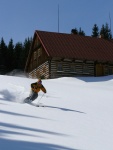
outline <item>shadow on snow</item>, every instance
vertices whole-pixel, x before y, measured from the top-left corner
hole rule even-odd
[[[108,75],[110,76],[106,76],[94,77],[76,77],[76,78],[85,82],[101,82],[106,81],[113,80],[113,75]]]
[[[14,141],[16,140],[1,139],[0,142],[0,146],[2,150],[6,150],[10,148],[12,150],[80,150],[78,149],[72,148],[58,145],[45,143],[41,143],[37,142],[38,143],[23,141],[16,141],[18,140]]]
[[[23,130],[22,134],[24,131],[32,131],[36,133],[41,133],[54,135],[61,136],[70,136],[68,135],[55,132],[48,131],[40,129],[38,129],[27,127],[20,126],[12,124],[0,122],[0,126],[6,128],[17,129],[21,130],[19,129]],[[1,131],[0,129],[0,134],[2,132],[3,133],[2,129]]]
[[[39,117],[28,115],[16,113],[2,110],[0,110],[0,114],[1,113],[9,115],[19,116],[23,117],[27,117],[40,119],[47,119],[45,118]]]
[[[0,125],[0,126],[4,128],[0,130],[0,147],[2,150],[6,150],[10,148],[12,150],[21,150],[19,149],[24,150],[57,150],[55,149],[60,150],[77,150],[79,149],[75,149],[63,146],[53,144],[41,143],[36,142],[38,143],[33,142],[13,140],[7,139],[8,136],[9,138],[10,136],[11,135],[15,135],[13,134],[24,136],[33,136],[39,138],[45,138],[45,137],[34,135],[26,133],[23,132],[27,130],[31,131],[35,131],[35,133],[52,134],[52,135],[63,136],[67,136],[67,135],[55,132],[48,131],[44,130],[37,129],[26,127],[19,126],[11,124],[1,122]],[[14,131],[10,131],[13,129],[18,129],[20,130],[16,130],[19,132]],[[8,128],[10,128],[10,129],[8,132]],[[5,129],[6,127],[6,131]],[[6,136],[7,136],[6,138],[5,137]],[[22,130],[24,131],[21,131]]]
[[[52,108],[59,109],[63,111],[70,111],[75,112],[82,113],[86,114],[83,112],[79,111],[66,108],[58,107],[51,106],[47,106],[45,107]]]

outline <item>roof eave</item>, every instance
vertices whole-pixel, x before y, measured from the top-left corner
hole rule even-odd
[[[43,42],[39,34],[38,35],[38,31],[35,32],[41,43],[46,52],[48,56],[49,58],[50,56],[50,55],[48,51]]]

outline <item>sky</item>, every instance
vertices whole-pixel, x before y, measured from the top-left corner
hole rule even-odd
[[[111,25],[111,29],[113,34],[113,13],[112,8],[113,4],[113,0],[107,0],[109,1],[101,0],[94,0],[96,1],[90,0],[18,0],[9,0],[11,1],[5,0],[0,0],[0,38],[2,38],[3,37],[5,42],[8,43],[12,37],[14,43],[21,42],[22,42],[26,39],[24,38],[33,37],[35,30],[41,30],[45,31],[58,32],[58,5],[59,7],[59,32],[64,33],[71,33],[71,29],[75,28],[79,29],[80,27],[84,31],[87,36],[91,36],[92,32],[92,29],[95,23],[99,28],[99,29],[103,26],[101,25],[108,23],[110,28],[110,23]]]
[[[113,150],[113,76],[97,77],[65,77],[53,79],[49,79],[41,80],[46,89],[47,93],[43,95],[42,91],[39,92],[39,97],[34,101],[31,104],[23,103],[23,99],[29,95],[30,89],[30,84],[37,81],[36,79],[30,79],[20,75],[16,76],[6,76],[0,75],[0,139],[0,146],[1,150],[52,150]],[[40,105],[44,105],[46,107],[36,107],[36,106],[40,100]]]

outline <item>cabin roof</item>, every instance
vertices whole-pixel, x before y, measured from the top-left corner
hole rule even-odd
[[[36,30],[35,33],[36,37],[37,35],[39,39],[48,55],[48,56],[52,57],[56,57],[69,58],[90,60],[97,61],[109,61],[113,62],[113,41],[111,40],[106,40],[102,38],[97,38],[88,36],[84,36],[72,34],[58,33],[54,32],[40,31]]]

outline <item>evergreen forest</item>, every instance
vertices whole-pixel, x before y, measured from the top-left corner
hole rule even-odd
[[[14,45],[13,43],[13,39],[9,39],[11,40],[9,42],[7,46],[5,42],[4,41],[3,37],[2,36],[0,43],[0,74],[5,75],[3,74],[8,74],[6,73],[13,71],[11,70],[17,69],[23,71],[24,71],[25,66],[29,51],[32,41],[32,38],[29,38],[25,39],[25,41],[23,43],[19,42]]]

